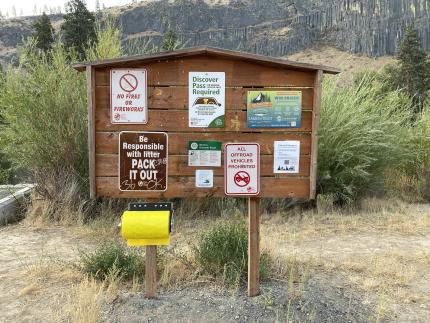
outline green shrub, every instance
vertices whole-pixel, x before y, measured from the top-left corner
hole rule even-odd
[[[28,176],[22,180],[36,182],[38,192],[49,202],[49,206],[42,214],[47,218],[53,219],[64,218],[68,212],[82,211],[83,204],[88,209],[86,202],[88,189],[87,122],[86,73],[79,73],[70,66],[77,58],[76,54],[68,51],[58,42],[51,50],[44,52],[37,50],[35,39],[29,39],[21,50],[19,66],[15,67],[10,66],[1,80],[0,103],[0,181],[10,181],[14,170],[19,170],[21,177]],[[111,58],[121,56],[121,46],[120,33],[112,19],[107,19],[104,24],[104,28],[97,27],[97,43],[88,46],[86,56],[93,60]]]
[[[386,175],[386,184],[390,194],[394,197],[403,199],[409,202],[421,202],[430,201],[430,112],[430,102],[427,101],[421,112],[415,114],[415,123],[408,129],[409,143],[409,150],[415,153],[410,158],[403,161],[400,167],[394,170],[388,171]]]
[[[248,233],[246,223],[241,219],[232,219],[226,220],[224,219],[219,221],[200,236],[198,243],[194,248],[194,255],[199,266],[203,273],[211,275],[227,285],[237,285],[242,277],[247,273],[248,249]],[[262,279],[268,276],[268,255],[263,253],[260,260],[260,272]]]
[[[118,242],[109,242],[101,245],[92,252],[81,252],[80,257],[81,265],[84,272],[98,279],[102,280],[109,276],[113,271],[117,271],[120,276],[125,279],[133,279],[133,277],[137,277],[143,275],[144,271],[144,258],[140,255],[134,252],[132,252],[122,244]]]
[[[35,41],[29,41],[21,54],[19,67],[11,68],[7,71],[0,98],[0,108],[5,124],[1,133],[1,145],[6,156],[12,163],[13,167],[27,170],[31,175],[31,180],[42,185],[48,198],[58,190],[54,183],[46,183],[49,177],[55,178],[64,173],[72,174],[80,184],[82,191],[85,191],[87,174],[86,115],[86,103],[85,76],[77,72],[67,63],[68,55],[59,43],[50,53],[45,53],[35,50]]]
[[[355,201],[366,195],[384,193],[384,175],[387,170],[397,169],[407,161],[415,160],[415,155],[420,153],[410,146],[415,136],[410,124],[411,116],[410,108],[411,101],[399,91],[394,91],[382,94],[379,90],[381,85],[372,77],[365,77],[351,85],[343,86],[338,86],[335,79],[329,79],[324,82],[322,99],[318,165],[318,192],[331,195],[335,203],[342,204]]]

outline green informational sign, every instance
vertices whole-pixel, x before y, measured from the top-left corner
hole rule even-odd
[[[248,91],[247,100],[247,128],[301,128],[302,97],[302,91]]]
[[[217,151],[221,151],[221,142],[217,141],[189,141],[188,144],[188,149],[191,150],[204,150]]]
[[[188,149],[189,155],[188,162],[188,166],[208,166],[217,167],[221,166],[221,142],[217,141],[188,141]]]

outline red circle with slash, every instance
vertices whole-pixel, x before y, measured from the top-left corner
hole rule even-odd
[[[234,176],[234,182],[237,186],[242,187],[243,187],[247,186],[250,182],[250,174],[244,171],[238,171]]]
[[[123,90],[126,92],[132,92],[136,90],[138,85],[138,81],[136,77],[132,74],[129,73],[122,76],[119,81],[119,84],[122,90]]]

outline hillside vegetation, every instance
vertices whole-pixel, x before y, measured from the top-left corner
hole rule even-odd
[[[423,45],[426,50],[430,49],[428,24],[430,19],[428,1],[424,0],[362,0],[358,1],[342,0],[324,0],[320,1],[306,0],[299,1],[281,0],[214,1],[192,0],[162,0],[158,1],[140,1],[134,4],[102,10],[98,15],[112,15],[116,16],[123,31],[122,42],[126,43],[131,40],[150,41],[157,46],[161,43],[164,35],[171,26],[177,34],[181,42],[187,46],[208,45],[230,49],[235,49],[272,56],[282,56],[299,52],[316,44],[324,44],[335,47],[347,52],[376,57],[395,54],[398,42],[408,24],[414,22],[423,40]],[[22,39],[31,34],[31,25],[35,17],[0,19],[0,60],[9,61],[17,57],[16,50]],[[51,18],[57,26],[61,23],[62,15],[52,15]]]

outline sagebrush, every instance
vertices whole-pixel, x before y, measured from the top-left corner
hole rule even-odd
[[[116,272],[122,278],[130,280],[136,277],[141,277],[144,273],[144,257],[137,253],[132,251],[121,243],[116,241],[106,242],[98,247],[94,251],[88,252],[81,251],[80,255],[80,259],[82,270],[93,277],[102,280],[106,279],[112,272]]]
[[[247,272],[248,256],[248,230],[245,221],[241,218],[230,218],[228,219],[222,219],[218,221],[210,228],[201,234],[199,238],[198,243],[194,246],[193,251],[197,264],[202,272],[211,275],[224,284],[231,286],[237,286],[240,282],[241,278],[245,276]],[[260,259],[260,273],[262,278],[267,278],[269,258],[267,254],[263,253]]]

